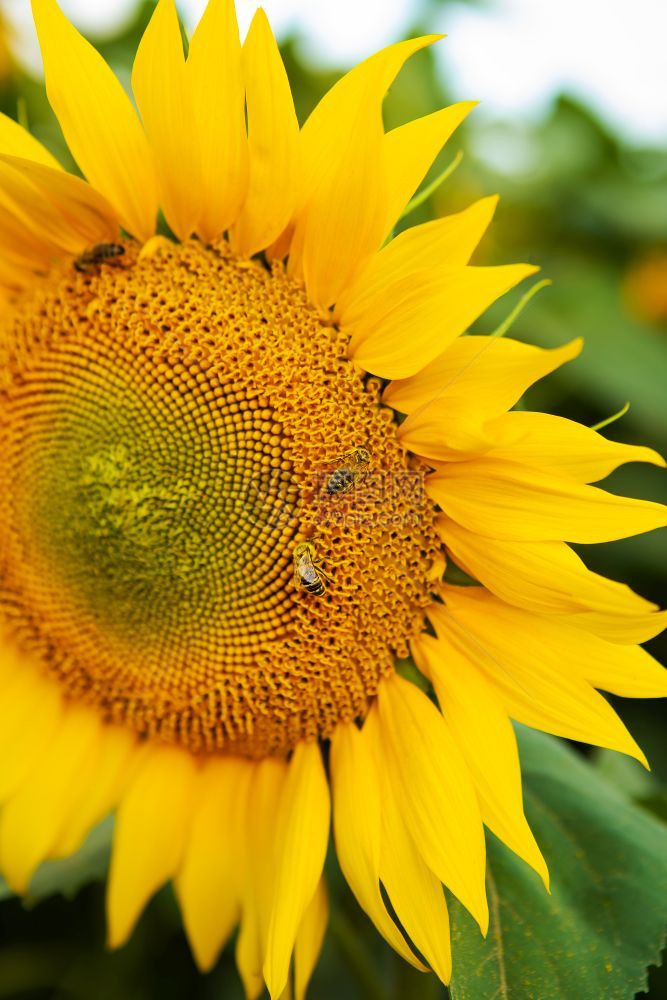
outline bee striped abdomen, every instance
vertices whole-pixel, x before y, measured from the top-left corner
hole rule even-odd
[[[325,586],[315,566],[312,562],[309,557],[302,557],[299,564],[299,575],[301,586],[310,594],[317,596],[321,596],[325,591]]]
[[[322,596],[326,589],[322,574],[314,560],[315,551],[311,543],[301,543],[295,548],[294,559],[294,581],[297,589],[302,589],[314,596]]]
[[[317,578],[311,581],[303,581],[303,588],[310,594],[317,596],[322,596],[325,592],[325,587],[321,579]]]

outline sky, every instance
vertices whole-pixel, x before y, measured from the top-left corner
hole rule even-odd
[[[554,94],[565,89],[590,103],[604,118],[637,142],[667,142],[667,0],[487,0],[475,6],[453,4],[440,8],[430,7],[429,30],[447,32],[448,38],[438,49],[456,98],[474,98],[482,101],[480,112],[489,118],[535,118],[547,107]],[[424,10],[421,0],[264,0],[263,4],[278,36],[295,29],[303,35],[309,59],[333,65],[348,66],[383,45],[396,40]],[[112,31],[132,10],[135,0],[60,0],[62,8],[83,31]],[[39,65],[36,42],[30,23],[28,0],[0,0],[16,27],[24,60],[33,67]],[[187,22],[193,26],[205,4],[205,0],[176,0]],[[258,4],[256,0],[236,0],[241,29],[244,33]]]

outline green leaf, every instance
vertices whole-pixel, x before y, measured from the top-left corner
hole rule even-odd
[[[103,880],[106,876],[108,870],[113,830],[113,817],[109,816],[93,829],[79,851],[67,858],[45,862],[37,871],[32,881],[26,900],[26,905],[32,905],[49,896],[56,894],[61,894],[68,898],[73,898],[80,889],[91,882]]]
[[[552,895],[548,895],[535,874],[492,836],[489,845],[488,886],[491,921],[486,941],[463,907],[454,899],[451,905],[454,971],[450,989],[452,1000],[628,1000],[646,986],[646,966],[658,963],[665,927],[667,891],[667,827],[636,806],[566,745],[551,737],[518,726],[523,767],[526,814],[550,867]]]
[[[104,879],[108,869],[111,841],[113,829],[113,817],[110,816],[96,827],[90,834],[80,849],[70,857],[46,862],[39,867],[33,878],[24,900],[25,905],[29,907],[50,896],[60,894],[71,899],[88,883]],[[0,877],[0,901],[14,895],[4,880]]]
[[[637,761],[627,756],[608,749],[594,749],[591,759],[599,775],[604,778],[606,782],[612,784],[627,797],[636,802],[660,790],[661,784],[653,772],[649,772]]]

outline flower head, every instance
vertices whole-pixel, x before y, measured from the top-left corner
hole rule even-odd
[[[104,815],[117,813],[107,906],[110,943],[122,944],[155,889],[173,879],[195,958],[208,969],[238,923],[237,961],[248,997],[282,995],[293,965],[296,995],[302,998],[323,939],[327,907],[323,876],[331,809],[338,859],[356,898],[391,945],[418,969],[427,964],[447,983],[451,970],[444,883],[486,929],[484,823],[547,880],[546,865],[523,815],[518,757],[510,720],[644,757],[596,687],[631,697],[664,694],[664,675],[637,643],[658,632],[663,616],[629,589],[590,572],[566,543],[607,541],[663,525],[664,509],[590,487],[624,461],[663,462],[648,449],[620,445],[565,419],[511,409],[527,387],[580,352],[579,341],[549,352],[504,338],[462,335],[493,301],[536,270],[531,266],[473,267],[468,263],[494,212],[495,198],[390,238],[395,225],[443,145],[473,105],[458,104],[384,133],[382,99],[406,59],[436,37],[396,44],[363,62],[330,90],[300,130],[280,54],[261,10],[241,48],[232,0],[210,0],[185,57],[173,0],[160,0],[137,53],[131,81],[139,115],[111,71],[50,0],[33,0],[51,104],[85,180],[66,173],[36,140],[8,118],[0,119],[0,279],[5,306],[0,339],[0,455],[6,481],[0,499],[1,752],[0,868],[20,892],[43,859],[71,854]],[[435,692],[437,704],[399,669],[410,654]],[[470,575],[477,586],[454,586],[443,577],[448,560]],[[156,235],[158,207],[172,236]]]

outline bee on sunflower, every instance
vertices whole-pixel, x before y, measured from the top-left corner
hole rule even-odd
[[[444,883],[487,930],[484,824],[549,882],[545,861],[524,817],[518,756],[511,721],[645,758],[598,688],[630,698],[666,694],[662,669],[637,645],[661,630],[664,614],[625,587],[589,571],[567,543],[601,543],[665,525],[665,509],[591,487],[624,461],[664,462],[650,449],[621,445],[559,416],[511,410],[528,386],[580,353],[579,340],[549,352],[512,340],[462,334],[496,299],[537,270],[531,265],[473,267],[468,263],[493,216],[495,197],[391,238],[394,227],[444,144],[474,106],[464,102],[384,132],[382,98],[408,57],[438,40],[430,35],[393,45],[361,63],[331,89],[300,129],[279,50],[261,9],[241,46],[232,0],[210,0],[185,55],[173,0],[160,0],[136,54],[131,83],[138,112],[109,67],[65,19],[54,0],[33,0],[49,99],[85,180],[65,172],[41,144],[12,120],[0,118],[0,453],[4,478],[0,499],[0,869],[15,892],[24,892],[41,861],[74,853],[97,822],[116,814],[108,894],[109,943],[122,945],[154,891],[173,880],[193,954],[202,971],[210,968],[238,924],[236,959],[247,997],[281,997],[292,979],[297,1000],[304,997],[328,921],[323,870],[331,819],[339,863],[355,897],[387,941],[410,963],[450,981],[451,961]],[[368,457],[357,489],[329,490],[349,517],[325,518],[312,472],[362,446]],[[248,503],[248,483],[290,482],[289,517],[270,488],[259,506]],[[396,668],[410,653],[436,692],[433,700]],[[448,559],[479,584],[455,587],[443,579]],[[172,237],[155,234],[160,209]]]

